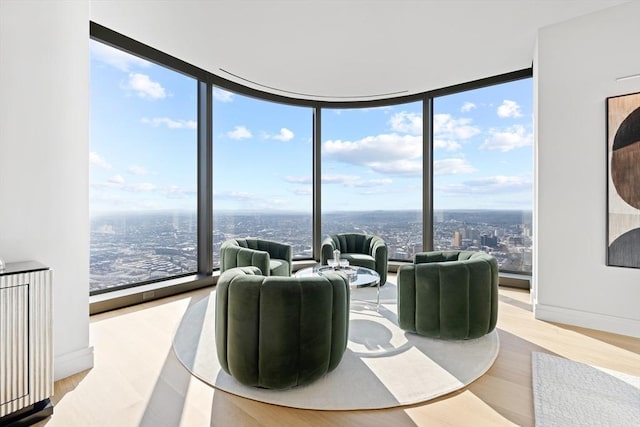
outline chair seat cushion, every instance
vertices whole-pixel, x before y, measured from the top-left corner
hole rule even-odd
[[[290,267],[289,263],[285,260],[271,258],[269,262],[270,275],[275,276],[290,276]]]
[[[342,253],[341,258],[349,261],[350,265],[353,265],[367,268],[375,270],[376,266],[375,260],[372,256],[364,254],[356,253]]]

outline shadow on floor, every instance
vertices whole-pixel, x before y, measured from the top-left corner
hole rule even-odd
[[[532,352],[540,352],[557,355],[545,348],[498,328],[500,343],[500,351],[496,360],[487,373],[471,384],[466,388],[472,393],[507,419],[519,426],[534,426],[533,394],[532,387],[532,367],[531,356]],[[509,407],[514,409],[507,410],[500,404],[509,399]]]

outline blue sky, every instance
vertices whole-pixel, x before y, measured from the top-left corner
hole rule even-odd
[[[92,41],[91,80],[91,212],[172,209],[195,210],[196,203],[196,80]],[[434,133],[435,209],[532,209],[532,82],[527,79],[439,98],[434,101]],[[272,103],[216,89],[214,95],[214,209],[311,211],[312,131],[312,109]],[[390,107],[351,110],[322,109],[322,190],[323,210],[421,209],[422,120],[421,101]]]

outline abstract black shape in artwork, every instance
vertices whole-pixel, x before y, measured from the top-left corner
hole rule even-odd
[[[613,266],[632,267],[640,268],[640,228],[635,228],[623,234],[614,240],[609,247],[608,255],[609,261],[609,265]]]
[[[625,202],[637,209],[640,209],[640,107],[637,108],[623,120],[616,132],[613,143],[611,161],[611,177],[615,187],[616,191]]]

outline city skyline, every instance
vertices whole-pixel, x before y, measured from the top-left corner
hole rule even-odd
[[[197,269],[197,218],[195,213],[136,213],[130,214],[119,213],[95,216],[91,223],[91,271],[90,291],[97,291],[195,273]],[[433,245],[435,250],[484,250],[495,256],[501,269],[510,271],[531,272],[532,260],[531,211],[483,210],[437,211],[433,227]],[[277,241],[291,245],[294,260],[313,259],[312,217],[307,214],[255,213],[240,214],[232,212],[228,214],[220,214],[214,224],[212,253],[214,268],[219,268],[220,245],[229,238],[259,238]],[[417,253],[423,251],[422,222],[416,219],[416,211],[368,211],[360,213],[338,212],[322,215],[323,235],[347,232],[361,232],[378,235],[387,243],[389,259],[410,262]]]

